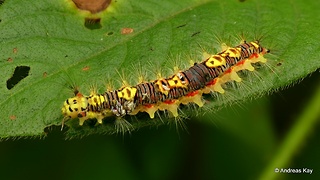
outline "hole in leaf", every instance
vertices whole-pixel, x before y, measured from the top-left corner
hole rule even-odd
[[[93,14],[100,12],[104,10],[110,5],[111,1],[112,0],[72,0],[77,7],[78,9],[90,11]]]
[[[86,66],[82,68],[83,71],[87,71],[90,70],[90,66]]]
[[[7,89],[11,89],[23,79],[27,77],[29,75],[30,67],[28,66],[17,66],[14,71],[13,76],[9,79],[7,81]]]
[[[91,18],[85,18],[85,27],[92,30],[96,29],[100,29],[102,27],[100,23],[100,20],[102,19],[98,18],[95,19]]]

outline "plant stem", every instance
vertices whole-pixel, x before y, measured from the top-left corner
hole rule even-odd
[[[266,179],[270,180],[271,179],[276,179],[282,173],[276,173],[275,170],[277,168],[281,169],[286,167],[289,163],[289,162],[305,141],[305,140],[314,127],[316,123],[320,118],[320,86],[319,86],[311,100],[307,105],[304,110],[298,118],[295,124],[288,134],[279,148],[277,153],[274,157],[270,164],[265,168],[260,178],[262,180]]]

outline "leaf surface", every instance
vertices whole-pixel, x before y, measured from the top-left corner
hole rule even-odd
[[[320,68],[319,53],[320,48],[319,41],[320,18],[318,14],[320,2],[314,1],[301,1],[295,0],[289,2],[271,1],[266,2],[256,1],[244,1],[185,0],[177,2],[148,0],[138,1],[114,1],[106,12],[99,14],[101,18],[101,28],[92,30],[84,27],[84,13],[80,13],[73,5],[62,0],[58,1],[43,0],[25,1],[10,0],[0,6],[0,40],[1,57],[0,68],[0,102],[2,115],[0,119],[0,138],[45,135],[44,129],[53,125],[61,125],[62,118],[61,107],[65,99],[73,95],[70,86],[76,85],[83,94],[89,94],[90,87],[94,86],[102,93],[109,81],[118,89],[121,85],[121,77],[133,85],[137,84],[139,72],[147,75],[147,80],[155,80],[159,71],[166,77],[172,74],[174,65],[178,64],[181,69],[188,68],[190,60],[200,61],[204,49],[212,54],[220,51],[221,42],[234,46],[238,44],[242,35],[249,41],[254,40],[262,36],[262,45],[270,49],[272,54],[266,56],[271,67],[259,70],[250,78],[244,79],[244,85],[238,89],[230,90],[232,96],[226,95],[213,100],[206,105],[206,109],[215,109],[235,102],[247,100],[289,85],[304,77]],[[69,136],[114,132],[114,125],[110,123],[95,127],[90,126],[78,127],[76,119],[69,123],[70,127]],[[12,76],[17,66],[23,66],[31,68],[29,74],[11,89],[7,88],[7,82]],[[136,128],[152,124],[160,125],[162,121],[151,120],[142,113],[131,121],[132,125]],[[133,33],[125,34],[120,33],[123,28],[133,29]],[[163,121],[169,121],[164,116]]]

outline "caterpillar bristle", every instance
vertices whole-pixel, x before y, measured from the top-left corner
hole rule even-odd
[[[115,127],[115,131],[117,134],[121,134],[124,135],[126,133],[130,133],[128,134],[132,133],[130,132],[134,130],[133,126],[126,120],[123,118],[119,117],[118,119],[117,117],[114,123]]]
[[[188,130],[187,125],[185,119],[186,121],[187,117],[179,116],[178,117],[174,117],[171,121],[168,122],[171,123],[175,126],[176,131],[179,133],[181,129],[182,130],[188,132]]]

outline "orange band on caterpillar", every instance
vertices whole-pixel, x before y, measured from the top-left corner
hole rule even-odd
[[[103,118],[110,116],[122,117],[126,115],[134,115],[140,112],[147,112],[152,119],[154,116],[155,112],[159,110],[163,111],[167,109],[174,117],[178,117],[178,108],[180,104],[196,103],[199,107],[203,106],[202,94],[207,94],[213,92],[225,93],[221,85],[229,81],[241,82],[241,79],[236,72],[243,70],[253,71],[254,67],[250,64],[259,63],[265,63],[266,59],[262,56],[270,51],[260,45],[258,41],[250,42],[245,42],[233,48],[229,48],[215,55],[212,55],[200,63],[196,63],[187,70],[181,71],[168,78],[162,78],[149,82],[141,83],[135,86],[125,86],[120,89],[106,92],[102,94],[97,94],[93,93],[89,96],[85,96],[79,93],[74,97],[66,100],[62,109],[62,113],[64,117],[62,125],[66,120],[70,119],[79,118],[79,124],[83,125],[84,121],[88,119],[92,119],[96,118],[100,124]]]

